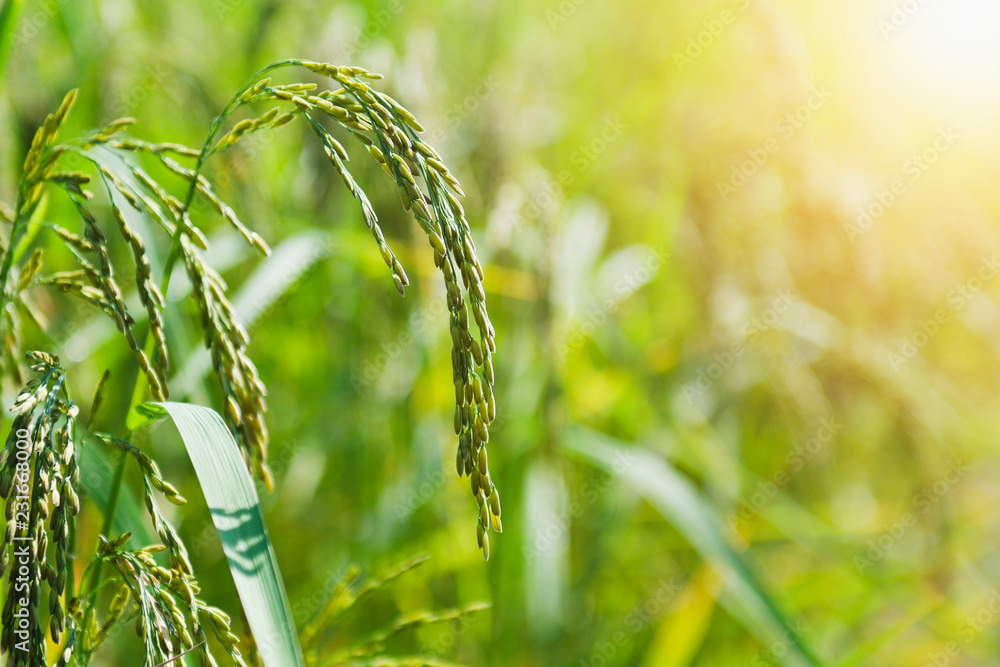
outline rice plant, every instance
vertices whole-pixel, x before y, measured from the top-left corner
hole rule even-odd
[[[426,234],[447,291],[455,400],[456,471],[469,477],[478,509],[477,542],[487,560],[490,552],[489,530],[501,531],[499,494],[490,476],[486,446],[496,411],[493,362],[495,333],[487,313],[482,270],[461,201],[462,187],[434,149],[420,138],[423,127],[405,107],[370,84],[381,77],[361,68],[292,59],[274,62],[250,77],[213,121],[201,150],[174,143],[152,143],[127,134],[135,121],[125,117],[77,137],[60,140],[59,134],[73,106],[77,91],[71,91],[37,131],[25,159],[14,205],[0,204],[0,214],[8,231],[0,263],[0,364],[3,380],[22,388],[10,410],[14,417],[0,459],[0,493],[6,501],[6,528],[0,570],[9,576],[0,646],[10,665],[86,665],[97,661],[102,646],[126,624],[133,626],[144,647],[144,666],[165,665],[190,653],[204,664],[374,664],[388,637],[423,623],[449,620],[478,607],[408,617],[354,647],[328,647],[325,630],[358,601],[420,563],[415,560],[355,590],[350,576],[303,630],[304,653],[293,645],[286,663],[255,647],[268,638],[238,636],[225,613],[204,601],[184,541],[160,509],[160,501],[182,506],[185,501],[148,454],[135,444],[132,430],[166,412],[144,401],[147,394],[162,405],[170,395],[168,376],[178,350],[166,321],[166,295],[175,264],[182,261],[224,404],[218,408],[247,469],[271,491],[275,481],[268,466],[267,389],[248,353],[249,338],[230,301],[228,285],[206,260],[207,236],[190,215],[199,199],[263,256],[270,248],[219,195],[206,168],[207,162],[253,133],[274,131],[292,122],[305,123],[356,201],[399,293],[404,294],[409,278],[384,236],[369,198],[348,169],[349,155],[342,142],[358,142],[394,182],[401,201]],[[51,352],[23,350],[21,328],[29,321],[43,329],[46,317],[35,296],[37,290],[54,290],[105,312],[136,359],[130,418],[115,434],[94,428],[107,388],[107,372],[98,384],[85,422],[67,387],[65,369]],[[80,454],[95,439],[121,452],[97,546],[76,543],[76,520],[80,509]],[[133,462],[141,476],[143,497],[158,543],[138,545],[130,534],[113,535],[111,528],[127,460]],[[323,90],[314,82],[275,83],[269,75],[290,67],[331,85]],[[66,197],[77,215],[64,221],[45,217],[49,197]],[[146,324],[127,306],[122,274],[131,271]],[[160,275],[155,275],[147,249],[153,243],[169,248]],[[50,234],[60,249],[49,271],[40,234]],[[376,664],[443,664],[431,658],[382,658]],[[128,220],[137,213],[152,222],[158,234],[144,234]],[[126,269],[111,260],[123,246],[130,261]],[[69,157],[88,165],[86,172],[66,169]],[[88,563],[76,582],[72,562]],[[107,605],[103,591],[115,592]]]

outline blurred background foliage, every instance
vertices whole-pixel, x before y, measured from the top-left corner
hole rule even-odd
[[[455,2],[25,0],[0,96],[0,199],[10,202],[33,131],[71,87],[82,89],[70,125],[81,130],[123,115],[137,117],[136,136],[200,147],[211,119],[250,72],[273,60],[291,56],[367,67],[386,75],[385,89],[413,111],[465,187],[497,336],[498,419],[490,449],[506,527],[485,565],[476,547],[467,483],[455,477],[448,328],[441,284],[419,229],[399,210],[397,194],[369,160],[354,164],[414,285],[400,300],[353,202],[303,125],[257,136],[209,165],[227,201],[276,248],[289,238],[297,244],[270,276],[291,286],[272,302],[247,294],[253,354],[269,390],[275,492],[262,500],[298,624],[302,625],[352,562],[371,573],[423,551],[431,561],[370,601],[336,630],[344,637],[362,637],[400,612],[489,601],[492,609],[450,626],[429,626],[395,641],[392,647],[471,665],[726,665],[803,664],[783,619],[822,664],[989,665],[1000,657],[997,499],[1000,368],[997,159],[1000,76],[997,8],[977,0],[821,3],[807,0]],[[134,360],[96,313],[48,299],[49,331],[83,401],[106,366],[122,389]],[[148,446],[193,505],[177,515],[210,598],[235,611],[235,592],[186,460],[175,441],[157,433]],[[218,223],[213,256],[235,291],[265,265]],[[193,367],[173,393],[220,407]],[[100,664],[132,664],[135,647],[125,638]],[[117,418],[127,407],[129,392],[118,391]],[[53,201],[50,218],[67,213]]]

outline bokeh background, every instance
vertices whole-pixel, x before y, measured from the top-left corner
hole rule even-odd
[[[384,89],[412,109],[464,186],[497,336],[498,424],[490,437],[491,469],[503,500],[505,533],[494,538],[488,564],[475,546],[475,505],[454,472],[453,398],[444,289],[419,228],[400,210],[395,190],[370,159],[352,162],[414,284],[400,299],[356,208],[305,127],[295,124],[234,149],[209,166],[229,202],[285,259],[269,267],[217,223],[213,259],[244,303],[260,374],[269,387],[276,491],[262,500],[297,622],[303,623],[351,563],[373,573],[420,552],[431,560],[352,613],[335,631],[344,642],[365,637],[401,613],[486,601],[492,607],[460,622],[425,627],[394,640],[389,649],[475,666],[994,665],[1000,661],[1000,487],[1000,199],[1000,6],[987,0],[817,0],[464,2],[25,0],[0,92],[0,199],[10,202],[32,133],[70,88],[81,88],[71,127],[81,130],[123,115],[137,117],[137,137],[201,146],[210,121],[249,74],[273,60],[290,56],[365,67],[385,74]],[[209,596],[229,611],[238,608],[226,565],[179,444],[164,430],[146,443],[193,506],[175,514]],[[51,308],[49,328],[85,397],[105,366],[125,385],[133,357],[94,311]],[[220,407],[196,360],[177,379],[184,396]],[[136,647],[127,635],[101,656],[101,665],[134,665]]]

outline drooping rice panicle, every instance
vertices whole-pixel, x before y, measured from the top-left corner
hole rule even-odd
[[[267,466],[266,389],[248,355],[249,337],[235,315],[224,280],[204,262],[205,236],[193,222],[190,209],[193,196],[202,200],[262,254],[269,253],[268,245],[217,192],[203,168],[208,157],[233,147],[250,134],[279,128],[301,118],[317,136],[334,169],[361,206],[362,215],[401,295],[410,280],[389,244],[371,202],[348,168],[349,153],[323,121],[360,143],[394,183],[403,206],[424,230],[447,289],[456,403],[454,425],[457,438],[456,469],[468,477],[478,507],[477,542],[488,558],[490,530],[502,530],[499,496],[488,468],[489,425],[496,417],[493,362],[496,335],[487,313],[483,271],[459,197],[465,193],[436,150],[419,137],[424,127],[401,103],[369,85],[381,77],[361,68],[289,59],[268,66],[241,88],[213,124],[210,136],[200,151],[179,144],[148,142],[125,135],[135,120],[118,119],[72,143],[56,144],[57,133],[76,97],[73,91],[37,133],[27,154],[14,210],[11,247],[40,203],[46,183],[65,189],[83,219],[83,235],[54,225],[51,229],[78,258],[82,271],[41,276],[30,259],[19,268],[17,287],[48,286],[76,295],[108,312],[133,351],[156,399],[167,396],[168,338],[162,314],[165,300],[152,275],[145,241],[136,232],[118,203],[122,198],[173,237],[163,285],[175,259],[184,261],[225,405],[222,414],[240,442],[251,470],[269,486],[274,484]],[[89,174],[58,169],[58,158],[69,150],[83,156],[94,165],[108,195],[107,207],[136,264],[136,287],[149,321],[147,345],[137,335],[112,266],[108,242],[90,204]],[[0,313],[0,354],[10,375],[16,373],[16,309],[6,305],[20,301],[8,278],[14,264],[13,250],[6,250],[0,275],[4,306]],[[274,84],[266,74],[290,65],[301,67],[336,84],[330,90],[319,90],[315,83]],[[129,158],[150,155],[163,170],[181,178],[187,189],[185,197],[176,196],[152,174]],[[268,104],[262,114],[228,123],[244,105]],[[108,160],[107,150],[118,154],[118,162]],[[180,160],[197,159],[195,166],[182,165]]]
[[[462,188],[436,151],[417,136],[424,128],[405,107],[368,84],[382,77],[362,69],[290,59],[270,65],[240,89],[217,119],[201,151],[174,143],[151,143],[125,135],[136,120],[120,118],[78,139],[56,143],[77,94],[71,91],[35,134],[24,161],[14,207],[0,203],[0,221],[10,225],[5,244],[0,246],[0,373],[23,386],[14,403],[11,435],[0,452],[0,494],[6,499],[6,521],[0,568],[14,587],[11,557],[20,542],[30,545],[32,565],[17,575],[29,582],[26,599],[7,592],[0,651],[10,651],[14,639],[11,620],[28,610],[28,652],[9,652],[12,666],[45,664],[49,641],[59,644],[57,666],[79,659],[83,664],[120,625],[133,622],[145,648],[145,666],[173,662],[190,653],[207,665],[217,665],[211,651],[221,648],[235,665],[247,664],[226,614],[202,602],[185,545],[157,504],[156,491],[176,505],[184,502],[150,457],[125,438],[94,434],[139,465],[146,509],[160,543],[126,551],[131,536],[103,537],[93,561],[89,593],[76,598],[70,539],[80,503],[75,426],[78,412],[66,389],[65,373],[56,357],[40,352],[29,353],[29,369],[38,376],[24,384],[19,360],[21,319],[44,330],[46,319],[27,290],[51,288],[82,299],[109,314],[132,351],[155,399],[166,399],[170,333],[163,319],[164,299],[174,262],[183,260],[223,398],[225,421],[237,437],[251,471],[271,489],[274,480],[267,466],[266,390],[248,353],[249,336],[237,318],[224,280],[204,259],[208,241],[199,226],[204,210],[190,210],[196,196],[265,256],[269,245],[225,200],[204,170],[206,160],[258,132],[273,130],[303,118],[354,198],[401,295],[409,283],[405,270],[390,247],[371,201],[348,169],[349,153],[333,130],[360,144],[394,183],[402,203],[426,234],[447,289],[451,328],[458,472],[469,476],[479,509],[478,543],[489,558],[488,529],[501,530],[499,496],[489,474],[486,447],[496,408],[493,394],[495,333],[487,315],[482,270],[461,203]],[[377,656],[391,636],[427,623],[450,621],[483,607],[406,614],[359,645],[334,652],[321,648],[325,630],[342,614],[425,560],[417,557],[359,586],[351,571],[303,633],[311,664],[355,664],[444,665],[439,659]],[[138,331],[112,260],[116,243],[125,243],[135,270],[137,296],[148,318],[148,332]],[[77,265],[45,274],[42,249],[31,249],[29,224],[49,228]],[[316,83],[274,84],[262,75],[285,66],[298,66],[336,82],[332,90],[319,90]],[[80,217],[74,224],[44,221],[46,196],[53,187],[66,193]],[[102,564],[110,565],[117,592],[101,622],[94,611],[106,581],[99,576]],[[158,281],[148,251],[156,247],[152,231],[170,236],[170,249]],[[180,197],[156,178],[157,169],[181,178],[187,192]],[[233,114],[246,105],[268,104],[262,114],[228,124]],[[108,376],[106,371],[95,392],[90,422],[99,411]],[[66,154],[86,160],[88,173],[60,165]],[[136,225],[129,208],[155,222],[150,233]],[[86,189],[96,177],[103,186],[108,201]],[[121,240],[106,237],[108,215],[112,218]],[[258,662],[252,638],[244,643],[251,664]],[[170,567],[161,566],[154,555],[164,550]]]

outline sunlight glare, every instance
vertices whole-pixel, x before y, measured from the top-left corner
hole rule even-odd
[[[995,0],[925,0],[913,15],[913,30],[909,37],[909,50],[913,57],[912,65],[916,67],[918,76],[941,92],[956,96],[958,101],[963,102],[995,96],[1000,90],[1000,4]]]

